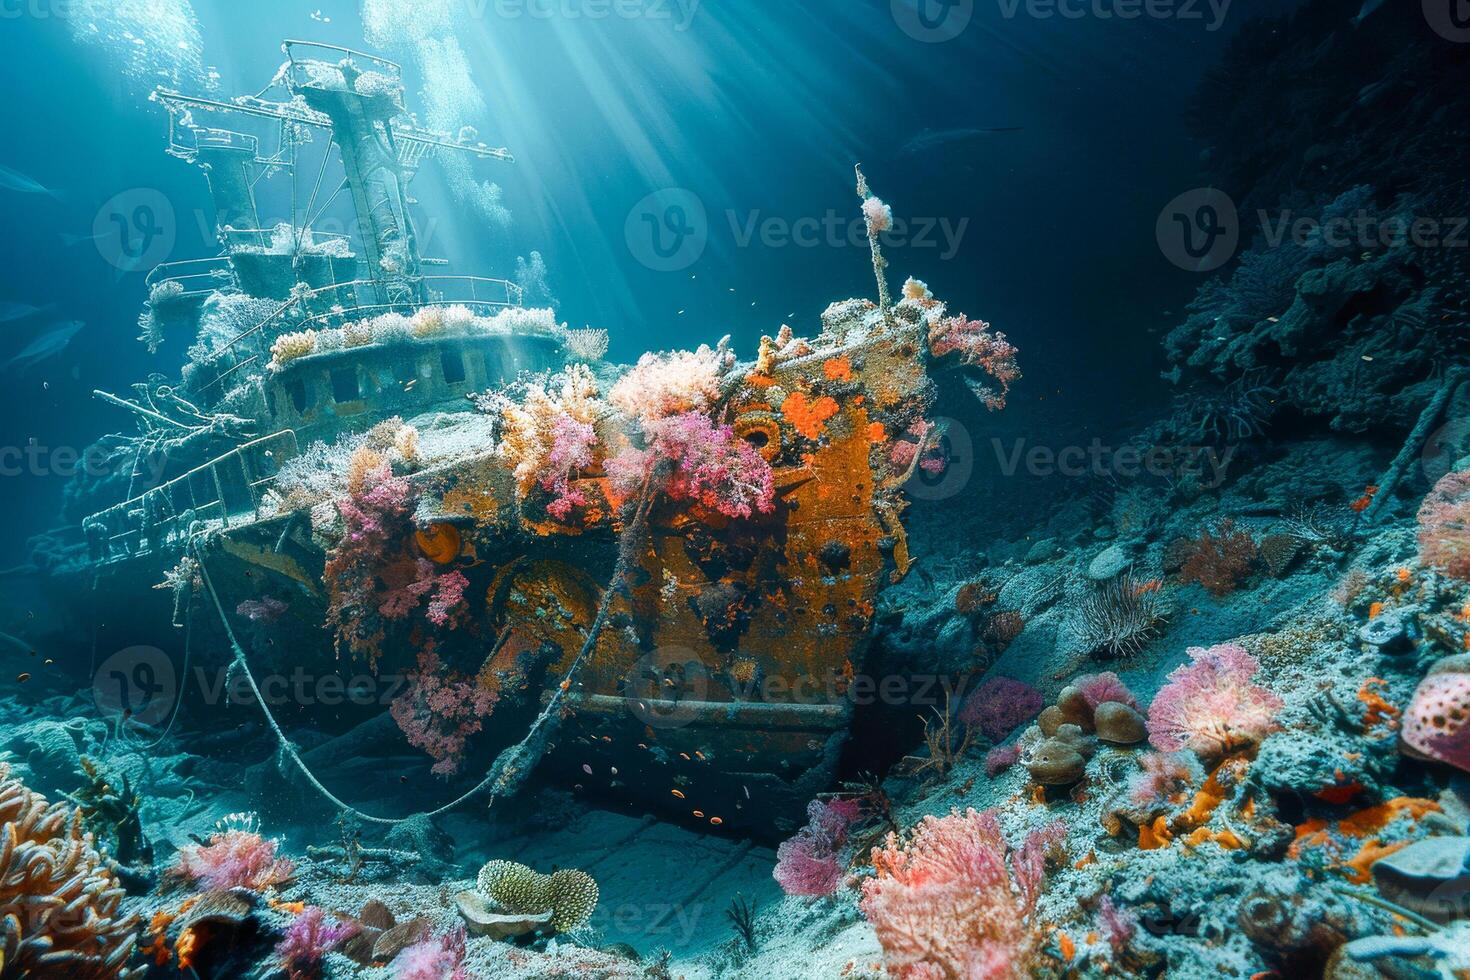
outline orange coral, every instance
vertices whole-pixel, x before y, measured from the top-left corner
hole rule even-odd
[[[826,360],[823,365],[824,376],[829,380],[836,381],[850,381],[852,377],[852,367],[850,359],[844,355]]]
[[[825,428],[825,423],[839,412],[839,404],[829,396],[823,396],[811,401],[802,392],[793,392],[787,396],[781,408],[782,414],[800,434],[810,439],[818,439]]]
[[[1343,870],[1352,881],[1359,883],[1369,881],[1371,864],[1412,842],[1407,839],[1385,843],[1378,834],[1391,824],[1401,818],[1417,821],[1429,813],[1441,811],[1439,804],[1432,800],[1409,797],[1399,797],[1362,810],[1334,823],[1319,819],[1308,820],[1296,827],[1296,838],[1287,853],[1294,860],[1299,860],[1304,849],[1323,848],[1333,864]],[[1344,860],[1342,856],[1346,842],[1361,840],[1352,856]]]

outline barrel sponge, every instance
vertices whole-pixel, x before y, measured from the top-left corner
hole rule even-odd
[[[83,834],[81,810],[61,804],[51,804],[10,776],[9,767],[0,763],[0,947],[4,968],[17,970],[20,976],[63,976],[92,980],[137,977],[142,971],[126,969],[134,949],[139,919],[119,910],[125,892],[92,845],[92,837]]]
[[[477,890],[505,913],[538,915],[547,912],[552,912],[551,927],[558,932],[567,932],[585,924],[590,918],[598,903],[599,889],[594,879],[584,872],[565,868],[547,876],[518,863],[496,860],[484,865],[477,878]]]

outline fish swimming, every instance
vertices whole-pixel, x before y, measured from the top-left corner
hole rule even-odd
[[[908,141],[899,151],[900,155],[913,155],[953,143],[963,142],[986,135],[1024,131],[1022,127],[992,127],[990,128],[962,128],[942,130],[925,129]]]
[[[1383,5],[1384,0],[1364,0],[1362,6],[1357,14],[1351,22],[1355,27],[1362,24],[1365,19],[1370,16]]]
[[[56,193],[45,187],[33,179],[13,169],[0,165],[0,189],[25,194],[37,194],[55,197]]]
[[[80,321],[65,321],[54,325],[36,338],[4,363],[5,370],[22,370],[58,354],[65,349],[76,335],[86,325]]]
[[[37,307],[29,304],[11,301],[0,301],[0,323],[9,323],[27,319],[39,313],[44,312],[46,308]]]

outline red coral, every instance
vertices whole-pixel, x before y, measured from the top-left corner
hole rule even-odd
[[[453,775],[462,763],[467,738],[481,730],[483,719],[493,711],[498,696],[477,683],[444,667],[433,647],[429,645],[418,654],[418,671],[409,674],[409,687],[390,705],[390,713],[411,744],[429,754],[437,762],[431,769],[436,774]]]
[[[1209,648],[1191,648],[1188,652],[1193,662],[1175,669],[1150,706],[1147,725],[1152,744],[1161,751],[1172,752],[1189,749],[1203,756],[1219,755],[1259,741],[1274,727],[1275,716],[1284,703],[1275,694],[1250,682],[1260,663],[1239,645],[1225,644]]]
[[[1186,583],[1197,582],[1218,599],[1235,591],[1249,575],[1258,552],[1257,545],[1249,532],[1235,529],[1233,522],[1226,518],[1214,531],[1206,530],[1190,547],[1190,552],[1180,571],[1181,580]]]
[[[931,353],[938,358],[955,353],[963,364],[981,369],[997,383],[999,388],[981,387],[976,391],[990,410],[1004,409],[1011,385],[1021,377],[1017,359],[1018,349],[1008,342],[1004,333],[991,333],[989,323],[970,320],[963,315],[940,319],[930,327],[929,340]]]
[[[1044,708],[1044,700],[1039,691],[1024,682],[1006,677],[995,677],[986,681],[972,693],[958,715],[958,720],[967,727],[976,728],[993,742],[1000,742],[1016,728],[1034,718]]]
[[[1042,889],[1046,861],[1057,853],[1065,831],[1060,822],[1029,834],[1019,849],[1009,851],[994,810],[925,818],[905,843],[890,833],[885,846],[872,852],[876,876],[864,882],[861,908],[876,930],[890,973],[902,980],[960,977],[1018,980],[1029,975],[1042,936],[1031,916]]]
[[[779,846],[773,876],[787,895],[824,896],[834,894],[842,880],[851,857],[851,852],[847,845],[849,828],[860,814],[860,807],[852,800],[836,800],[825,803],[815,800],[808,805],[809,823],[795,835]]]
[[[1418,513],[1418,537],[1420,557],[1425,564],[1438,568],[1446,574],[1461,580],[1470,580],[1470,470],[1449,472],[1437,482],[1423,502]]]

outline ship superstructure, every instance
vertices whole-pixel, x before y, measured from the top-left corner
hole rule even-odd
[[[181,548],[192,527],[228,526],[260,517],[263,495],[279,465],[309,443],[368,427],[384,418],[464,405],[465,396],[518,375],[559,365],[563,336],[548,318],[520,315],[522,289],[508,279],[446,273],[447,261],[424,256],[410,209],[409,185],[426,160],[452,153],[480,161],[515,162],[511,152],[479,142],[468,128],[456,136],[422,127],[404,106],[401,66],[379,56],[338,46],[289,39],[282,45],[286,60],[260,93],[225,100],[159,89],[153,98],[168,111],[168,153],[198,167],[208,183],[221,250],[217,256],[166,262],[148,273],[149,301],[140,323],[150,347],[179,334],[199,338],[177,382],[154,376],[125,398],[99,391],[98,396],[132,413],[140,430],[113,459],[133,458],[127,477],[106,487],[117,500],[86,515],[82,522],[89,563],[108,564]],[[281,182],[290,183],[283,221],[266,221],[263,184],[278,192]]]

